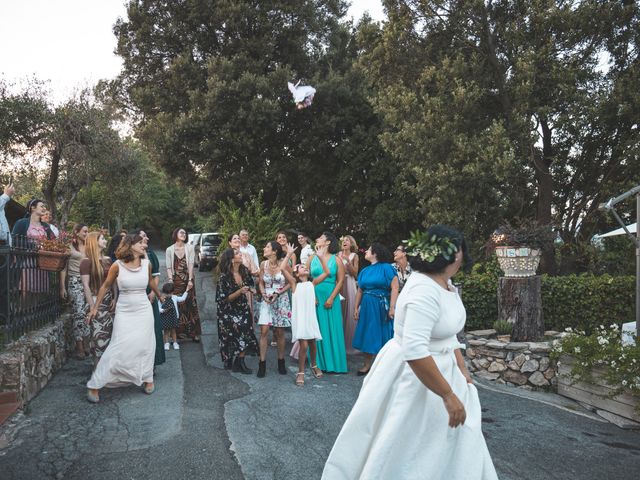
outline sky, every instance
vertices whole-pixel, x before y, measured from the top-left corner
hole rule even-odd
[[[111,29],[117,18],[126,15],[125,0],[0,0],[0,76],[9,82],[20,84],[30,77],[48,81],[54,102],[60,102],[82,87],[93,85],[99,80],[114,78],[121,69],[121,61],[113,52],[116,46],[116,40]],[[357,20],[367,10],[375,20],[384,20],[384,12],[380,0],[353,0],[348,15]]]

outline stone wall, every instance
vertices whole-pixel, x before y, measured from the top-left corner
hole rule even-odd
[[[53,374],[61,368],[66,361],[68,353],[73,350],[73,342],[71,320],[69,314],[64,314],[55,322],[24,336],[9,345],[0,355],[0,392],[16,392],[18,402],[21,406],[36,396],[50,380]]]
[[[466,351],[467,363],[469,370],[479,377],[505,384],[526,388],[541,388],[556,386],[556,368],[549,359],[551,348],[551,341],[535,342],[514,342],[498,340],[495,330],[481,330],[479,331],[472,331],[465,334],[468,347]],[[545,332],[545,336],[552,337],[562,334],[550,331]]]

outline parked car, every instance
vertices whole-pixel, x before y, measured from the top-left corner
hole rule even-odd
[[[217,232],[211,232],[209,233],[203,233],[200,238],[199,245],[199,250],[196,256],[196,260],[199,266],[199,271],[212,270],[217,264],[218,250],[222,242],[222,234]]]
[[[199,262],[200,240],[202,234],[198,233],[194,233],[196,234],[189,234],[188,237],[188,244],[192,245],[194,247],[195,255],[195,261],[193,265],[198,266]]]

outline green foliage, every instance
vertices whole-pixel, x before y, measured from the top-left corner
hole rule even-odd
[[[608,328],[602,325],[595,328],[592,334],[586,335],[584,331],[574,331],[570,328],[567,329],[567,335],[555,343],[551,358],[555,360],[570,361],[571,365],[570,377],[575,381],[593,382],[596,371],[604,372],[602,378],[608,384],[614,388],[610,395],[613,397],[626,391],[640,397],[640,344],[636,341],[635,345],[623,345],[621,341],[621,332],[617,324],[613,324]]]
[[[202,231],[216,231],[224,234],[223,245],[226,246],[226,239],[232,234],[238,233],[242,229],[246,229],[250,235],[250,241],[258,251],[269,241],[274,240],[278,230],[282,229],[285,223],[285,208],[265,209],[262,196],[258,195],[247,202],[243,206],[239,206],[230,199],[218,202],[216,213],[209,217],[203,217],[199,219],[198,225]]]
[[[580,275],[552,276],[542,275],[542,298],[544,322],[547,329],[560,330],[569,327],[590,332],[597,326],[603,323],[615,323],[619,325],[634,319],[635,278],[630,276],[590,275]],[[462,295],[467,313],[467,330],[491,328],[494,320],[498,316],[497,307],[497,276],[491,273],[473,273],[456,277],[456,281],[463,283]]]
[[[492,328],[497,331],[495,332],[499,335],[507,335],[511,334],[513,328],[513,324],[505,320],[497,320],[492,324]]]

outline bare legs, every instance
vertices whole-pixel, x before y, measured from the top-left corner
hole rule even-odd
[[[259,342],[260,356],[260,361],[266,361],[266,355],[268,346],[269,326],[267,325],[260,325],[260,338]]]
[[[364,362],[363,367],[359,370],[358,371],[359,374],[364,374],[368,373],[369,369],[370,369],[375,358],[375,355],[364,353]]]

